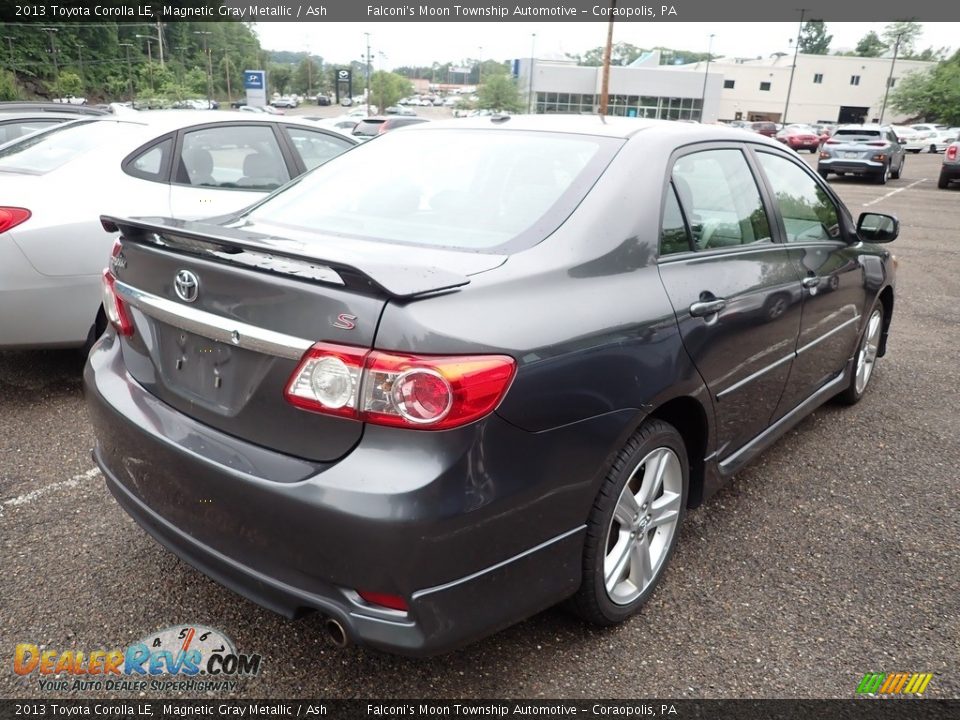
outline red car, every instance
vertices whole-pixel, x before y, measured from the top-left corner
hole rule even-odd
[[[821,143],[821,136],[812,127],[801,125],[792,125],[785,128],[776,134],[776,140],[780,141],[796,151],[803,149],[807,150],[812,153],[817,152]]]
[[[749,124],[748,128],[754,132],[769,137],[774,137],[777,131],[777,127],[776,123],[768,121],[757,121]]]

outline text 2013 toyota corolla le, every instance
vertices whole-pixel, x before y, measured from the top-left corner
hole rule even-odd
[[[94,455],[120,505],[163,545],[236,592],[289,616],[319,610],[332,637],[407,654],[438,653],[505,627],[565,599],[588,621],[604,625],[624,621],[648,600],[671,557],[685,512],[829,397],[859,401],[884,350],[894,302],[893,257],[879,243],[895,239],[899,223],[889,216],[865,212],[856,224],[831,189],[792,152],[756,134],[710,126],[628,119],[518,117],[431,123],[390,133],[319,168],[237,215],[207,223],[157,219],[104,218],[105,227],[121,230],[104,277],[104,301],[112,326],[91,353],[84,377],[98,439]]]

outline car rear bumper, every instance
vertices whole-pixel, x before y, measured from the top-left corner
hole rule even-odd
[[[881,175],[884,171],[885,163],[859,159],[822,159],[818,164],[818,170],[825,170],[831,172],[839,172],[862,175]]]
[[[160,543],[215,580],[257,603],[289,617],[314,609],[341,622],[352,641],[404,654],[427,655],[445,651],[503,628],[550,606],[575,592],[580,582],[584,523],[607,452],[564,452],[578,444],[567,432],[525,433],[493,415],[461,437],[442,440],[452,451],[435,444],[442,433],[415,433],[411,442],[387,453],[370,427],[360,445],[339,463],[323,466],[279,454],[203,426],[151,396],[125,372],[118,340],[111,331],[93,348],[85,373],[88,404],[98,441],[93,454],[119,504]],[[406,613],[365,604],[355,590],[401,595],[410,605]],[[475,457],[483,435],[506,447],[513,461],[491,455]],[[555,466],[544,437],[554,435],[549,444],[567,472]],[[617,423],[594,423],[593,432],[613,431]],[[525,437],[531,441],[524,450],[516,444]]]

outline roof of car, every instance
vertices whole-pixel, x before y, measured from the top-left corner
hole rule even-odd
[[[597,115],[538,114],[532,115],[487,116],[435,121],[409,126],[409,132],[427,132],[442,129],[495,129],[551,132],[602,136],[626,139],[642,132],[652,132],[659,136],[677,137],[691,142],[730,139],[758,141],[762,142],[769,140],[752,132],[723,125],[622,117],[604,117]],[[782,145],[771,140],[770,144],[777,147]]]

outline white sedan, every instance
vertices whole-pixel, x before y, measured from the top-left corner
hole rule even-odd
[[[918,137],[906,145],[906,149],[911,152],[917,153],[925,149],[932,153],[942,153],[950,143],[957,139],[956,134],[947,126],[927,123],[913,124],[911,127],[918,132]]]
[[[0,146],[0,348],[68,347],[90,345],[106,324],[100,307],[102,270],[106,266],[114,236],[105,231],[99,220],[101,214],[128,216],[153,215],[190,219],[227,214],[246,207],[289,180],[358,144],[356,140],[338,131],[293,118],[224,112],[160,111],[113,117],[87,118],[64,124]]]

